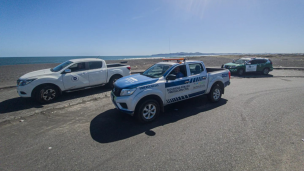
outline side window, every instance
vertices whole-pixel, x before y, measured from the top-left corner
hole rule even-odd
[[[199,74],[204,71],[202,64],[198,63],[194,63],[196,64],[189,64],[190,71],[191,75],[194,75]]]
[[[70,70],[71,68],[71,72],[75,72],[82,71],[86,70],[85,63],[83,62],[81,63],[77,63],[69,67]]]
[[[181,65],[176,67],[169,73],[172,74],[176,75],[176,79],[177,78],[187,77],[187,74],[186,65]]]
[[[251,62],[251,64],[257,64],[257,60],[253,60],[249,62]]]
[[[89,69],[97,69],[102,68],[102,62],[89,62]]]

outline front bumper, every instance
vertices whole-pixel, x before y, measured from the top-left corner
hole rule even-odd
[[[20,97],[31,97],[32,92],[33,88],[31,86],[27,85],[23,86],[17,86],[17,93],[18,93]]]
[[[130,96],[116,97],[112,91],[111,93],[111,99],[113,104],[114,104],[116,108],[122,112],[133,116],[134,115],[134,111],[132,110],[128,110],[133,108],[131,103],[132,101]],[[127,105],[128,109],[123,108],[120,104],[121,103],[125,103]]]

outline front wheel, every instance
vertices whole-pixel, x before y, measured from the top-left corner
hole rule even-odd
[[[139,107],[136,114],[138,120],[143,123],[146,123],[154,121],[159,114],[160,110],[160,106],[158,102],[156,100],[152,99],[147,99],[139,104]]]
[[[208,95],[209,100],[211,100],[211,102],[217,102],[221,99],[222,93],[221,86],[220,88],[219,84],[215,84],[217,85],[213,86],[209,94]]]
[[[35,94],[35,98],[38,102],[43,103],[48,103],[53,101],[57,98],[58,94],[58,91],[56,87],[55,86],[47,85],[45,86],[43,86],[37,89]]]
[[[244,69],[239,69],[237,72],[239,76],[243,76],[244,74]]]

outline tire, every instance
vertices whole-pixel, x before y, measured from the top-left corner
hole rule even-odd
[[[268,75],[269,73],[269,68],[264,68],[262,72],[263,75]]]
[[[237,72],[237,73],[239,76],[243,76],[244,74],[244,69],[239,69]]]
[[[158,116],[160,112],[160,106],[158,102],[156,100],[152,99],[148,99],[140,103],[139,106],[136,112],[136,116],[139,122],[146,123],[154,121]]]
[[[39,102],[45,104],[45,103],[49,103],[53,101],[58,97],[59,93],[58,89],[54,86],[50,85],[46,85],[44,86],[43,86],[37,89],[35,93],[35,99]]]
[[[118,75],[114,75],[116,76],[112,76],[108,84],[109,88],[113,89],[114,87],[114,83],[120,78],[122,77]]]
[[[208,95],[209,100],[212,102],[216,102],[220,101],[222,94],[222,90],[219,84],[217,84],[213,86],[209,94]]]

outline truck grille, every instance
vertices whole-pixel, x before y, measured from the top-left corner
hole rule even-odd
[[[111,91],[113,92],[115,96],[120,96],[121,90],[120,88],[114,86],[113,90]]]

